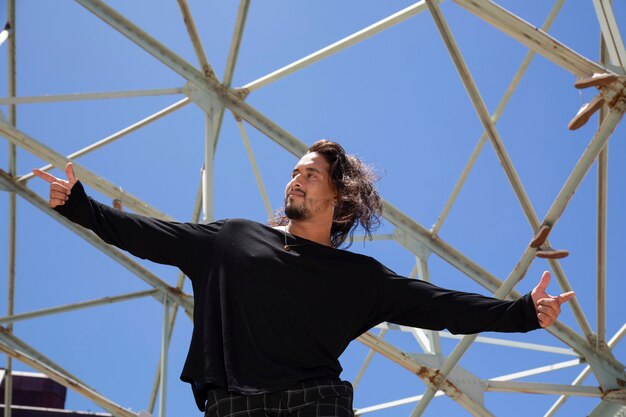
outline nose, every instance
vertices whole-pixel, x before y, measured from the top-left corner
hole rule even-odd
[[[296,174],[290,181],[288,184],[287,188],[289,189],[298,188],[302,188],[301,183],[301,178],[300,174]]]

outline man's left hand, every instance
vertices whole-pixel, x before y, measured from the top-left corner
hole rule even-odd
[[[546,293],[546,290],[550,282],[551,274],[545,270],[538,285],[532,290],[531,295],[536,311],[540,326],[545,328],[553,324],[557,319],[561,311],[561,305],[575,296],[575,292],[572,291],[561,294],[557,296],[552,296]]]

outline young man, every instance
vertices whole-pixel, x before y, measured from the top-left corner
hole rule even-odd
[[[471,334],[484,331],[523,332],[551,325],[560,314],[560,305],[573,297],[573,292],[550,297],[545,291],[550,277],[546,271],[536,289],[516,301],[507,301],[440,288],[423,281],[400,277],[372,258],[338,249],[360,224],[368,234],[378,225],[382,204],[369,168],[333,142],[323,140],[315,143],[296,165],[285,191],[284,215],[272,227],[241,219],[227,219],[204,225],[200,224],[167,222],[118,211],[89,198],[74,175],[71,163],[66,166],[67,181],[37,170],[33,173],[50,183],[50,206],[69,219],[93,231],[105,241],[142,258],[178,267],[191,279],[194,297],[194,330],[181,379],[191,384],[198,407],[208,417],[244,416],[251,417],[346,417],[353,416],[351,383],[340,380],[341,367],[338,358],[352,340],[382,321],[435,330],[448,329],[454,333]]]

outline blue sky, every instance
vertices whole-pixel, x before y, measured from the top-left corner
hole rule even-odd
[[[246,101],[308,145],[321,137],[336,140],[380,171],[379,188],[385,198],[428,229],[434,224],[483,130],[429,13],[423,13],[355,46],[252,93]],[[186,81],[76,3],[20,0],[17,10],[17,90],[19,96],[181,87]],[[160,349],[162,306],[149,298],[16,323],[14,333],[118,403],[137,411],[146,408]],[[574,76],[539,55],[534,59],[497,126],[511,158],[539,217],[543,218],[597,128],[597,115],[581,130],[569,132],[566,124],[595,92],[574,90]],[[18,198],[17,276],[15,310],[20,312],[147,289],[146,284],[25,201]],[[191,105],[94,153],[76,161],[179,220],[190,220],[202,163],[204,119],[199,107]],[[232,86],[242,86],[412,4],[408,1],[283,2],[268,0],[251,4]],[[492,148],[488,142],[440,233],[443,239],[502,280],[511,272],[533,234]],[[18,129],[66,155],[105,137],[183,98],[171,96],[18,105]],[[527,49],[452,2],[440,5],[490,112],[494,111]],[[595,253],[596,169],[594,164],[551,234],[551,243],[572,253],[561,263],[594,330],[596,320]],[[267,216],[234,119],[226,113],[216,157],[215,218],[242,217],[264,222]],[[609,144],[609,167],[607,335],[611,336],[623,325],[624,257],[623,189],[626,185],[624,127],[619,126]],[[109,1],[110,5],[194,65],[198,65],[175,1]],[[208,59],[220,78],[223,74],[238,3],[189,1]],[[378,355],[357,390],[354,404],[358,408],[423,393],[425,387],[417,378]],[[572,357],[475,344],[460,364],[483,379],[566,360]],[[549,33],[571,48],[591,59],[597,59],[599,30],[591,2],[567,1]],[[273,208],[281,207],[284,186],[297,159],[250,126],[246,126]],[[191,322],[182,314],[175,327],[169,359],[167,415],[197,415],[188,386],[178,381],[191,331]],[[496,415],[542,415],[556,399],[552,396],[487,393],[485,406]],[[399,273],[410,274],[415,258],[394,242],[355,243],[351,250],[372,255]],[[442,286],[486,293],[483,289],[434,254],[429,260],[432,281]],[[501,5],[540,27],[554,3],[502,1]],[[353,380],[368,350],[355,341],[342,356],[343,379]],[[424,416],[468,414],[448,398],[435,398]],[[530,291],[549,264],[536,259],[517,289],[523,293]],[[591,412],[597,399],[570,400],[557,416]],[[529,379],[542,382],[571,383],[581,366]],[[421,350],[410,335],[390,332],[386,339],[411,353]],[[565,346],[547,332],[510,336],[514,340]],[[23,174],[45,162],[18,149],[18,174]],[[179,273],[174,268],[139,261],[173,286]],[[66,408],[98,410],[98,406],[70,392]],[[381,417],[410,415],[411,405],[372,414]],[[6,254],[8,223],[0,221],[0,253]],[[0,193],[0,219],[8,217],[7,193]],[[47,183],[31,180],[29,187],[46,197]],[[8,170],[7,145],[0,147],[0,168]],[[562,320],[579,332],[569,308],[565,308]],[[626,6],[616,1],[617,22],[626,20]],[[0,52],[0,79],[6,79],[6,52]],[[617,359],[626,360],[624,344],[613,350]],[[108,204],[110,199],[88,188],[88,194]],[[0,295],[6,294],[6,274],[0,274]],[[444,353],[449,353],[457,342],[444,340]],[[0,270],[7,271],[7,256],[0,256]],[[6,312],[6,296],[0,296],[0,311]],[[394,227],[386,222],[380,232],[390,233]],[[0,85],[0,96],[6,96],[6,82]],[[556,280],[549,289],[559,292]],[[16,369],[29,369],[15,361]]]

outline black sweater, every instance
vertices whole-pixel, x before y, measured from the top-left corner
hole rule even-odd
[[[525,332],[539,327],[533,303],[529,294],[513,302],[441,288],[423,281],[401,277],[370,257],[326,246],[287,234],[290,251],[284,249],[284,232],[249,220],[231,219],[204,224],[168,222],[119,211],[88,198],[80,182],[73,187],[70,200],[55,209],[65,217],[93,231],[102,239],[141,258],[178,267],[191,279],[194,297],[193,333],[181,380],[192,383],[217,385],[242,394],[255,394],[286,389],[301,380],[318,377],[338,377],[342,370],[338,359],[350,342],[372,327],[384,321],[433,330],[449,329],[452,333],[471,334],[484,331]],[[195,396],[202,411],[204,400]]]

